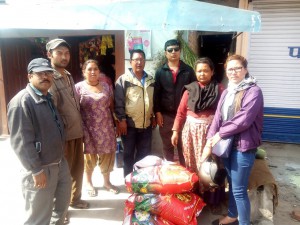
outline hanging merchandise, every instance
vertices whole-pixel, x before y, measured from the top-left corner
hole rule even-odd
[[[107,48],[113,48],[113,41],[111,35],[104,35],[103,34],[100,48],[101,50],[101,55],[106,55],[106,52]]]
[[[29,38],[29,39],[31,43],[32,54],[33,56],[38,58],[39,57],[47,58],[46,44],[49,40],[49,38],[47,37],[37,37],[35,38]]]
[[[79,54],[80,66],[81,68],[83,64],[86,60],[91,59],[95,59],[100,56],[106,56],[107,54],[107,50],[109,49],[113,49],[114,47],[114,43],[112,35],[103,35],[88,40],[79,44]]]
[[[102,38],[102,44],[106,44],[107,46],[107,48],[113,48],[114,47],[113,44],[113,40],[111,35],[103,35]]]

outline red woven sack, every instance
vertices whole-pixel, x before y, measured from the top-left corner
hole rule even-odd
[[[164,165],[146,167],[134,171],[126,176],[125,181],[126,187],[129,193],[140,193],[144,194],[148,193],[163,194],[168,194],[189,192],[193,187],[196,182],[198,182],[198,177],[196,174],[189,171],[184,167],[180,165],[176,164],[162,164]]]
[[[146,211],[159,216],[177,225],[197,225],[196,217],[200,214],[202,210],[205,205],[204,201],[197,195],[190,192],[191,193],[175,194],[164,195],[148,194],[134,194],[130,196],[126,202],[126,207],[130,208],[131,210]]]

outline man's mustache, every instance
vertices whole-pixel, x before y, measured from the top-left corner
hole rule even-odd
[[[39,83],[50,83],[50,80],[44,79],[46,80],[44,80]]]

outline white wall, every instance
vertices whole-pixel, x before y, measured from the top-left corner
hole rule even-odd
[[[154,30],[151,32],[151,36],[152,44],[151,42],[152,48],[152,55],[154,59],[158,52],[163,51],[165,42],[170,39],[176,38],[176,34],[175,31],[160,31]],[[154,76],[155,72],[154,70],[155,60],[148,60],[146,61],[145,70],[146,72],[151,75]],[[129,60],[125,60],[125,70],[126,70],[131,67]]]

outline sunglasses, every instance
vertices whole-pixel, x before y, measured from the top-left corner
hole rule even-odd
[[[176,48],[169,48],[165,50],[169,53],[172,53],[174,49],[175,52],[177,52],[181,49],[178,47],[174,47]]]

